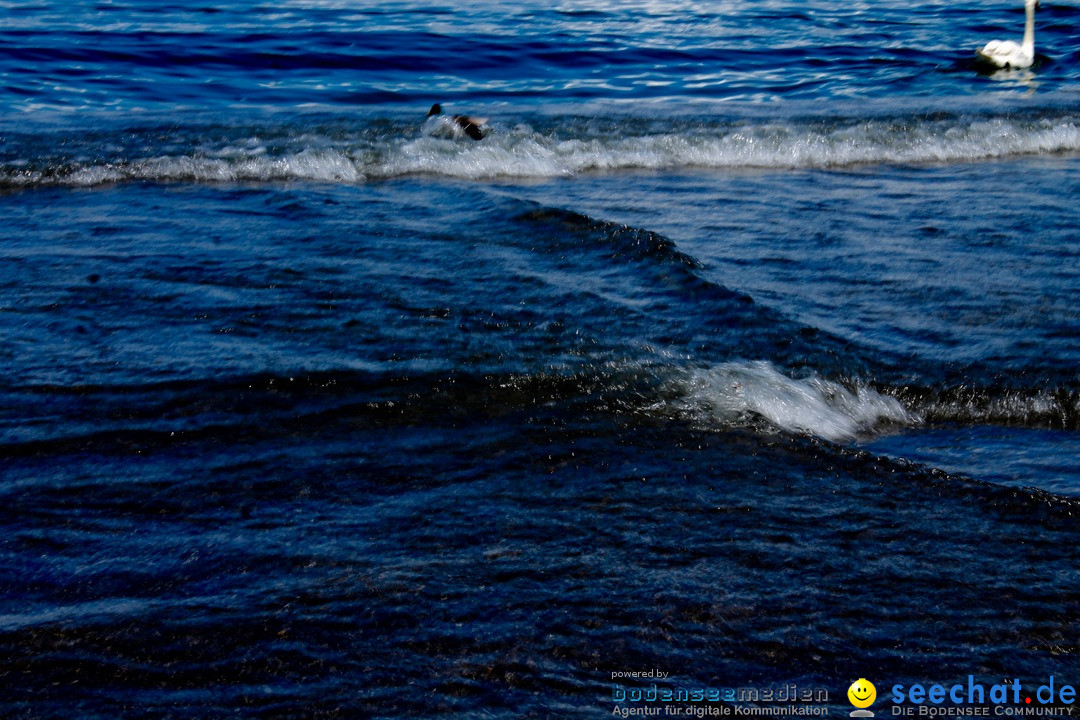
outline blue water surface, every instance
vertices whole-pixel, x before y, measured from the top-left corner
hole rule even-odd
[[[663,669],[662,689],[789,686],[825,688],[831,714],[851,712],[844,692],[860,676],[878,684],[880,714],[892,684],[1020,681],[1030,693],[1051,677],[1076,684],[1080,494],[1080,251],[1075,198],[1080,197],[1080,8],[1046,1],[1036,14],[1036,65],[998,73],[975,65],[975,47],[1023,35],[1022,2],[645,2],[0,2],[0,587],[0,716],[25,718],[612,717],[614,674]],[[487,119],[483,141],[441,137],[423,123],[432,103]]]

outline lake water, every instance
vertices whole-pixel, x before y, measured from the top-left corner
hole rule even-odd
[[[613,674],[661,669],[665,689],[786,686],[827,688],[832,715],[850,712],[845,690],[858,677],[877,683],[879,716],[892,685],[935,682],[1080,682],[1080,239],[1076,223],[1080,183],[1080,7],[1047,1],[1036,14],[1036,66],[992,75],[973,64],[974,49],[992,38],[1020,40],[1025,16],[1021,2],[576,2],[54,2],[0,2],[0,523],[0,716],[19,718],[611,717],[615,703]],[[426,134],[424,116],[431,104],[489,119],[482,142]]]

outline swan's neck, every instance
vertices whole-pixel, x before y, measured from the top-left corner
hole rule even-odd
[[[1022,48],[1030,54],[1034,54],[1034,3],[1026,3],[1026,20],[1024,36],[1023,37]]]

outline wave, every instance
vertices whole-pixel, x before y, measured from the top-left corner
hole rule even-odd
[[[895,393],[908,407],[918,408],[918,413],[929,423],[986,424],[1069,430],[1080,429],[1080,391],[1074,386],[1059,385],[1031,388],[961,386],[942,389],[918,388],[903,388]]]
[[[49,418],[38,422],[0,423],[0,458],[87,450],[125,453],[209,437],[244,443],[254,435],[288,435],[303,429],[345,423],[349,428],[405,426],[476,414],[488,417],[537,411],[538,406],[576,408],[575,415],[608,415],[684,423],[703,431],[742,429],[765,435],[787,434],[844,444],[888,433],[940,426],[992,425],[1073,430],[1080,428],[1080,391],[1068,388],[1023,390],[1000,388],[942,389],[880,386],[860,380],[828,378],[814,372],[795,374],[766,360],[743,360],[696,367],[666,363],[611,363],[571,373],[473,374],[460,372],[403,377],[376,372],[326,371],[288,377],[271,375],[126,386],[30,387],[2,392],[3,401],[15,416],[31,417],[44,402],[51,408]]]
[[[913,164],[983,160],[1004,157],[1080,150],[1080,124],[1072,117],[1030,121],[1002,117],[924,122],[918,118],[848,122],[823,121],[806,123],[774,122],[715,127],[683,127],[673,131],[637,133],[621,133],[615,126],[591,136],[563,138],[563,133],[543,134],[523,125],[490,137],[493,142],[473,147],[422,138],[403,143],[366,169],[370,176],[387,177],[410,174],[445,175],[477,179],[500,177],[559,177],[593,171],[678,169],[683,168],[726,169],[754,168],[773,169],[825,168],[884,163]]]
[[[698,424],[760,426],[762,421],[779,430],[810,435],[836,442],[848,441],[886,425],[910,425],[920,422],[921,418],[892,396],[881,393],[863,384],[846,385],[816,376],[798,379],[785,375],[767,361],[727,363],[691,371],[674,379],[667,389],[674,394],[659,409],[672,410]]]
[[[296,153],[241,159],[211,155],[171,156],[94,164],[63,164],[36,169],[21,167],[0,169],[0,184],[12,187],[56,186],[88,187],[132,181],[218,183],[245,181],[272,181],[303,180],[332,183],[361,183],[365,178],[356,163],[338,151],[304,151]]]
[[[742,361],[691,370],[671,365],[612,366],[568,374],[475,375],[457,374],[406,379],[367,373],[327,372],[289,378],[266,376],[209,382],[187,382],[125,387],[29,388],[4,394],[7,406],[31,408],[45,400],[55,409],[48,423],[12,426],[0,422],[0,457],[74,451],[90,446],[127,452],[133,447],[169,446],[206,435],[240,441],[254,432],[274,434],[345,420],[351,425],[413,423],[474,411],[492,416],[534,407],[539,397],[550,403],[588,406],[593,413],[603,408],[618,415],[676,419],[704,429],[746,428],[767,433],[783,431],[842,443],[890,426],[919,424],[923,419],[893,396],[859,383],[846,384],[814,375],[799,379],[784,374],[769,361]],[[244,397],[242,408],[237,405],[236,396]]]
[[[31,137],[14,143],[0,160],[0,186],[29,187],[42,185],[89,186],[127,181],[212,182],[303,180],[334,183],[351,183],[412,175],[428,175],[472,179],[566,177],[588,172],[629,170],[774,168],[833,168],[871,164],[915,164],[976,161],[1017,156],[1080,151],[1080,117],[1060,113],[1024,115],[915,115],[885,118],[822,118],[720,122],[684,117],[670,123],[656,119],[559,117],[509,126],[496,123],[491,134],[482,142],[448,140],[420,134],[416,125],[378,120],[361,129],[331,128],[315,132],[303,127],[270,128],[254,136],[239,128],[226,137],[200,137],[198,128],[189,129],[182,140],[160,144],[163,153],[129,157],[118,138]],[[149,129],[130,146],[153,150],[159,129]],[[56,148],[77,148],[72,156],[58,155]]]
[[[941,388],[873,385],[867,382],[830,380],[815,374],[800,378],[787,375],[767,360],[724,363],[691,370],[675,370],[665,384],[665,400],[652,406],[652,410],[676,414],[704,426],[742,426],[811,435],[834,442],[844,442],[890,429],[948,425],[990,425],[1067,430],[1080,429],[1080,390],[1066,385],[1023,388],[1001,386]]]

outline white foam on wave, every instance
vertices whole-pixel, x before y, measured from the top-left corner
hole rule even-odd
[[[494,132],[481,143],[461,143],[426,136],[392,146],[367,169],[370,175],[388,177],[409,174],[434,174],[476,179],[500,177],[558,177],[586,172],[624,169],[727,168],[821,168],[880,163],[916,164],[934,162],[967,161],[1080,150],[1080,126],[1071,118],[1018,123],[1004,117],[976,120],[931,122],[870,120],[848,125],[770,123],[724,128],[687,128],[669,133],[565,139],[536,133],[524,125],[502,133]]]
[[[336,150],[303,151],[275,156],[234,157],[197,155],[183,156],[173,155],[125,162],[93,164],[51,171],[14,171],[0,174],[0,180],[12,185],[30,186],[41,185],[58,185],[84,187],[120,182],[141,180],[168,182],[172,181],[211,182],[307,180],[338,183],[362,182],[365,178],[360,166],[344,153]]]
[[[850,387],[815,376],[804,379],[795,379],[783,374],[768,361],[723,364],[693,371],[677,380],[675,407],[679,413],[706,424],[742,425],[763,418],[776,428],[792,433],[807,433],[835,442],[851,440],[884,424],[911,425],[920,419],[903,406],[897,399],[861,385]]]
[[[538,131],[524,124],[508,128],[498,126],[482,141],[439,138],[400,130],[334,134],[302,133],[281,139],[272,153],[259,138],[235,139],[216,147],[200,145],[181,155],[172,148],[161,156],[100,163],[75,162],[38,169],[41,163],[29,157],[0,166],[0,183],[11,185],[91,185],[129,180],[214,182],[300,180],[343,183],[420,174],[476,179],[507,177],[538,178],[569,176],[591,171],[656,170],[687,168],[823,168],[882,163],[909,164],[974,161],[1037,154],[1080,151],[1080,120],[1068,115],[1039,118],[988,116],[927,119],[914,116],[894,118],[751,121],[736,124],[681,121],[669,130],[653,121],[612,121],[600,129],[571,117]]]

